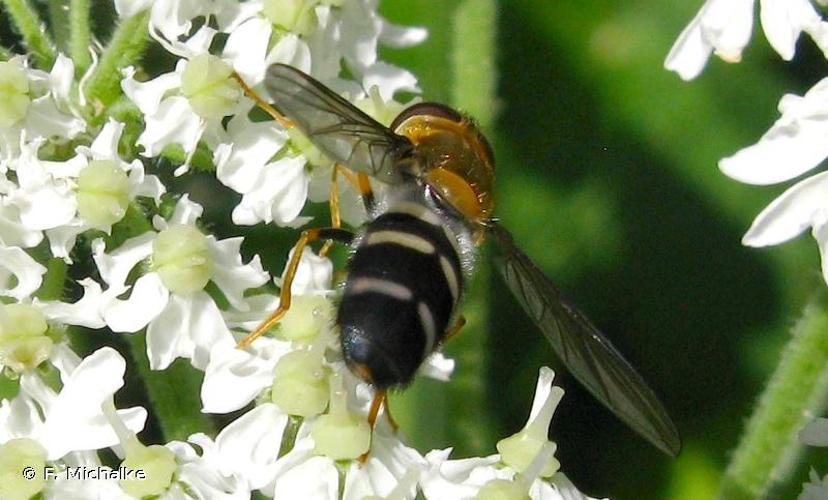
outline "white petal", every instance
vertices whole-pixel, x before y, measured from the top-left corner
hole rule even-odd
[[[274,498],[311,498],[321,500],[335,500],[339,499],[338,490],[339,476],[333,461],[328,457],[315,456],[290,469],[280,477],[276,484],[273,494]]]
[[[17,247],[0,247],[0,295],[13,297],[19,300],[23,300],[28,297],[40,287],[42,282],[42,277],[46,272],[46,268],[34,260],[24,251]],[[15,277],[17,284],[12,288],[8,288],[9,280],[11,276]]]
[[[708,0],[696,16],[682,32],[668,54],[664,64],[666,69],[677,72],[684,80],[694,79],[702,71],[713,49],[726,62],[736,62],[740,59],[742,50],[749,40],[752,26],[754,0]]]
[[[53,95],[59,103],[68,103],[72,84],[74,80],[74,66],[73,61],[59,52],[49,76],[50,87]]]
[[[72,138],[86,129],[86,125],[83,120],[61,112],[56,106],[51,97],[45,96],[34,100],[30,104],[24,122],[24,127],[29,138],[43,137],[47,138],[51,137]]]
[[[808,0],[761,0],[760,18],[764,32],[770,44],[784,60],[789,61],[793,58],[798,37],[803,29],[819,24],[820,18]]]
[[[173,96],[165,99],[161,102],[156,113],[145,116],[145,130],[139,137],[136,143],[145,148],[143,155],[147,157],[156,157],[167,144],[177,144],[181,145],[185,153],[189,154],[194,151],[202,132],[202,120],[191,108],[187,99],[179,96]]]
[[[103,294],[102,303],[102,315],[107,324],[115,332],[136,332],[155,319],[165,309],[171,295],[156,272],[146,274],[138,279],[133,286],[130,297],[125,300],[118,299],[108,290]]]
[[[75,218],[68,223],[58,227],[47,229],[45,233],[48,239],[51,252],[54,257],[62,259],[68,263],[72,262],[70,256],[71,252],[75,245],[77,236],[90,228],[78,218]]]
[[[120,161],[120,157],[118,153],[118,144],[125,125],[122,123],[110,118],[101,130],[98,135],[89,147],[87,156],[91,156],[94,159],[110,159]]]
[[[401,48],[408,47],[419,44],[425,41],[428,35],[427,29],[423,27],[412,27],[395,25],[386,21],[382,21],[382,30],[380,34],[380,41],[384,44],[396,48]]]
[[[152,253],[152,247],[156,234],[151,231],[125,241],[121,246],[107,254],[105,250],[105,242],[101,239],[94,240],[92,244],[93,257],[102,278],[110,287],[119,290],[113,293],[119,294],[125,290],[125,283],[130,272],[139,262],[149,257]]]
[[[263,390],[272,384],[275,365],[279,358],[292,350],[290,343],[264,337],[246,350],[235,349],[235,342],[219,343],[211,350],[209,362],[205,369],[204,379],[200,390],[204,413],[227,413],[240,409],[249,403]]]
[[[221,147],[216,153],[217,177],[222,183],[238,192],[243,194],[252,190],[258,185],[265,166],[284,145],[288,136],[271,122],[262,122],[254,123],[250,121],[246,114],[235,115],[228,124],[228,136],[232,142]]]
[[[194,225],[203,212],[203,207],[198,203],[190,200],[188,194],[184,194],[177,203],[173,213],[169,219],[169,225],[179,224],[182,225]]]
[[[230,33],[221,56],[232,61],[232,66],[243,78],[250,85],[255,85],[263,80],[266,67],[264,63],[267,53],[268,45],[273,29],[272,23],[262,17],[252,17]]]
[[[122,81],[121,86],[125,93],[138,107],[144,114],[153,115],[157,113],[162,100],[167,92],[168,92],[181,86],[181,77],[178,71],[163,74],[150,81],[144,82],[137,82],[133,77],[135,71],[131,67],[124,70],[126,75]],[[179,66],[183,67],[179,61]]]
[[[0,244],[7,246],[19,246],[25,248],[30,248],[39,244],[43,237],[43,232],[28,227],[20,221],[20,215],[19,210],[15,205],[0,205]]]
[[[67,303],[55,301],[38,302],[35,298],[35,303],[49,320],[67,324],[83,326],[90,328],[102,328],[105,324],[100,312],[102,296],[102,291],[100,285],[89,277],[78,282],[84,289],[83,297],[75,303]]]
[[[305,247],[291,287],[292,294],[299,295],[323,292],[329,291],[331,286],[333,271],[333,265],[331,261],[325,257],[317,256],[309,247]],[[293,254],[294,250],[289,251],[288,262]],[[277,282],[281,284],[283,282],[283,278]]]
[[[259,489],[274,479],[274,465],[277,461],[283,433],[288,420],[287,416],[272,403],[265,403],[246,413],[223,429],[215,440],[220,451],[221,469],[226,474],[238,474],[246,479],[251,489]],[[313,498],[293,495],[288,495],[283,498]]]
[[[772,202],[757,216],[742,240],[744,245],[756,247],[774,245],[787,241],[797,236],[816,222],[823,220],[828,216],[828,202],[826,198],[828,194],[828,172],[823,172],[795,184]]]
[[[243,299],[245,290],[258,287],[268,282],[269,276],[263,269],[258,255],[254,256],[248,264],[243,264],[241,259],[240,250],[243,238],[229,238],[217,241],[210,237],[210,251],[214,264],[214,271],[212,280],[221,290],[227,299],[234,308],[242,308],[247,307]]]
[[[304,206],[307,197],[309,177],[305,169],[305,159],[301,157],[291,157],[278,160],[265,166],[264,170],[257,187],[244,195],[241,202],[233,211],[233,222],[241,225],[254,224],[260,222],[275,222],[280,225],[287,225],[295,220]]]
[[[114,0],[116,11],[123,20],[127,19],[144,10],[150,7],[155,0]]]
[[[417,92],[420,90],[418,86],[416,77],[408,71],[380,61],[372,65],[363,72],[363,84],[364,88],[369,89],[374,86],[378,87],[381,96],[383,100],[387,101],[391,100],[396,92],[400,91]]]
[[[130,200],[139,197],[146,197],[155,199],[156,203],[160,203],[161,195],[165,193],[166,189],[157,176],[153,175],[145,175],[143,165],[139,160],[135,160],[127,166],[129,172],[128,177],[130,188]]]
[[[455,366],[455,360],[446,357],[443,353],[438,351],[434,353],[426,359],[418,370],[419,374],[441,381],[448,381],[453,373]]]
[[[102,413],[101,405],[110,399],[123,384],[125,365],[123,358],[113,349],[106,347],[96,351],[84,359],[72,374],[46,414],[46,427],[42,442],[47,449],[49,459],[56,459],[73,450],[92,450],[117,444],[119,440]],[[142,430],[148,413],[142,408],[137,407],[117,412],[129,429],[136,433]]]
[[[224,323],[221,313],[211,297],[202,291],[186,296],[171,293],[167,306],[150,323],[147,333],[147,353],[151,369],[164,370],[178,357],[190,359],[193,366],[204,371],[209,361],[210,348],[219,343],[233,343],[234,339]]]

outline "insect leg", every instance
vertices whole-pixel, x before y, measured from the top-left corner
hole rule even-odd
[[[358,186],[366,211],[370,214],[374,211],[375,201],[372,189],[369,180],[369,176],[364,173],[358,173]]]
[[[331,185],[329,195],[329,202],[331,218],[331,224],[332,228],[341,228],[341,223],[338,182],[338,174],[341,169],[345,169],[337,162],[332,170]],[[319,256],[326,256],[333,243],[333,240],[327,240],[319,252]]]
[[[256,102],[259,107],[270,115],[283,127],[287,129],[294,126],[293,122],[280,113],[253,90],[235,70],[230,76],[237,81],[245,94]]]
[[[243,348],[248,346],[282,318],[288,312],[291,302],[291,286],[299,265],[304,248],[310,243],[319,239],[334,240],[350,243],[354,236],[352,232],[339,228],[316,228],[303,231],[294,248],[293,253],[286,269],[280,295],[279,306],[253,331],[237,343],[237,348]]]
[[[384,390],[377,390],[372,401],[367,418],[368,423],[370,427],[372,435],[373,435],[374,428],[379,415],[379,411],[385,403],[387,413],[387,391],[383,389]],[[365,463],[370,452],[370,448],[369,451],[361,455],[357,460],[361,463]],[[394,423],[394,427],[396,428],[396,423]]]
[[[459,314],[455,322],[446,333],[442,342],[443,343],[448,341],[458,335],[463,327],[466,323],[465,317],[461,314]]]

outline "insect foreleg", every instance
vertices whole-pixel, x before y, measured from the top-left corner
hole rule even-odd
[[[231,75],[239,84],[245,94],[256,102],[259,107],[273,117],[280,125],[286,129],[292,128],[294,126],[293,122],[280,113],[253,90],[235,70]]]
[[[286,314],[290,307],[292,297],[291,292],[291,287],[299,265],[304,248],[310,243],[319,239],[340,241],[349,245],[354,236],[352,232],[339,228],[316,228],[303,231],[293,250],[293,253],[286,269],[280,294],[279,306],[253,331],[237,343],[237,348],[244,348],[248,346],[282,318]]]

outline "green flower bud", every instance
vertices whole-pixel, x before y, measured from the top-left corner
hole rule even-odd
[[[177,468],[174,452],[165,447],[160,445],[142,446],[143,445],[129,447],[125,458],[121,465],[128,469],[145,471],[145,479],[133,478],[121,480],[120,485],[126,493],[138,498],[160,495],[168,489],[172,482],[173,476]]]
[[[371,440],[371,428],[365,419],[351,412],[347,408],[346,393],[342,384],[341,376],[335,375],[331,376],[330,413],[320,416],[311,426],[310,432],[315,444],[314,452],[336,460],[355,459],[369,451]]]
[[[503,479],[495,479],[486,483],[478,492],[475,498],[478,500],[528,500],[531,498],[524,489],[522,484],[517,483]]]
[[[317,415],[323,412],[328,403],[329,393],[329,369],[323,365],[324,343],[321,348],[315,347],[309,351],[295,351],[282,356],[277,363],[274,370],[274,379],[271,389],[271,400],[283,411],[288,414],[306,417]]]
[[[287,129],[290,142],[293,146],[295,150],[306,158],[309,164],[316,166],[329,165],[332,163],[307,137],[307,136],[296,127]]]
[[[8,62],[0,62],[0,100],[3,104],[0,108],[0,127],[9,127],[20,121],[26,114],[29,104],[31,100],[28,94],[29,90],[28,80],[23,69],[15,64]]]
[[[0,498],[7,500],[25,500],[41,492],[45,485],[44,471],[46,455],[46,450],[36,441],[27,438],[11,439],[0,447]]]
[[[314,8],[319,2],[316,0],[264,0],[263,9],[264,15],[277,27],[284,30],[292,32],[300,36],[306,36],[312,33],[316,27],[317,20]]]
[[[181,90],[183,95],[187,97],[194,111],[203,118],[217,120],[232,113],[233,109],[241,97],[241,90],[237,82],[231,77],[233,70],[229,65],[219,58],[210,54],[201,54],[189,60],[181,76]]]
[[[47,324],[43,315],[39,310],[29,305],[21,304],[0,305],[0,365],[5,365],[17,372],[36,367],[50,356],[53,345],[52,339],[46,336]]]
[[[293,297],[290,308],[283,318],[279,321],[279,336],[287,340],[310,343],[331,320],[333,310],[330,302],[326,297],[317,295],[301,295]]]
[[[77,190],[78,212],[81,218],[94,228],[106,230],[113,224],[121,220],[125,214],[129,203],[129,185],[127,175],[117,162],[112,160],[94,160],[81,170],[77,183]]]
[[[175,225],[160,232],[153,243],[152,269],[159,274],[164,285],[172,292],[180,294],[189,294],[203,289],[212,277],[213,271],[213,260],[209,250],[207,238],[195,227],[186,225]]]

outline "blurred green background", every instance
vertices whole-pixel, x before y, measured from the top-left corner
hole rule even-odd
[[[826,61],[809,40],[801,40],[795,63],[782,63],[759,33],[755,33],[740,65],[728,65],[713,59],[699,79],[687,84],[661,66],[675,38],[701,7],[701,0],[675,2],[582,0],[536,1],[410,0],[381,2],[381,11],[396,24],[427,26],[430,38],[417,48],[385,49],[382,57],[411,70],[419,78],[425,99],[449,103],[478,116],[496,151],[498,215],[524,249],[617,346],[659,394],[681,432],[685,446],[679,459],[669,459],[629,430],[585,392],[555,361],[554,355],[488,265],[482,265],[464,310],[471,322],[445,350],[459,361],[455,378],[447,384],[421,379],[393,398],[392,409],[413,445],[421,449],[455,447],[454,457],[492,454],[497,440],[519,430],[527,418],[539,366],[551,365],[566,393],[554,419],[551,432],[563,470],[581,490],[595,497],[690,499],[711,497],[747,417],[808,297],[821,284],[817,247],[807,235],[778,248],[754,249],[742,247],[739,240],[756,214],[787,186],[755,187],[732,182],[717,170],[717,160],[755,142],[777,117],[776,104],[785,92],[803,93],[826,73]],[[229,210],[239,198],[206,174],[194,173],[178,180],[206,208],[205,220],[220,236],[246,235],[245,254],[259,253],[270,272],[278,274],[295,235],[272,227],[237,228],[229,222]],[[811,464],[824,474],[828,469],[827,453],[811,449],[792,477],[772,493],[774,498],[791,498],[799,492]],[[111,29],[112,5],[106,0],[95,11],[94,27],[104,41]],[[173,67],[161,51],[152,48],[144,60],[151,74]],[[141,384],[132,380],[125,400],[141,401]],[[468,22],[472,11],[492,9],[481,25]],[[0,17],[3,44],[13,40],[6,20]],[[44,13],[64,2],[40,2]],[[148,443],[159,430],[151,426],[145,438]]]

